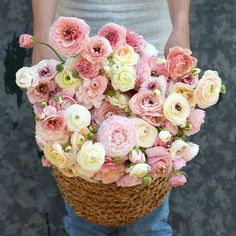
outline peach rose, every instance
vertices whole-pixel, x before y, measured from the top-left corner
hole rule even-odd
[[[28,34],[21,34],[19,38],[19,44],[21,48],[32,48],[34,43],[34,39],[32,35]]]
[[[66,56],[73,56],[78,55],[88,42],[90,29],[88,25],[86,24],[84,20],[76,18],[77,17],[59,17],[53,24],[51,27],[49,34],[49,43],[60,53]]]
[[[194,99],[195,99],[198,106],[203,109],[207,108],[217,103],[219,98],[219,96],[221,89],[222,82],[220,77],[219,76],[217,71],[215,71],[209,70],[205,72],[201,80],[199,80],[199,81],[196,88],[194,92]]]
[[[99,170],[99,171],[94,174],[93,178],[96,180],[100,180],[103,182],[101,183],[107,184],[115,182],[119,179],[124,175],[125,167],[123,164],[116,164],[113,162],[109,160],[106,160],[105,162]]]
[[[197,60],[196,58],[191,56],[192,53],[191,50],[178,47],[173,47],[175,48],[171,48],[167,57],[166,67],[172,80],[175,80],[182,77],[187,74],[190,73],[191,70],[195,68],[197,64]]]
[[[142,182],[142,178],[140,177],[126,175],[122,176],[118,181],[116,181],[117,186],[125,187],[129,187],[141,184]]]

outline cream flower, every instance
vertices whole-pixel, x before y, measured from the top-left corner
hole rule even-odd
[[[151,169],[151,168],[148,164],[144,163],[140,163],[136,164],[130,167],[129,170],[129,175],[132,177],[142,177],[146,176]]]
[[[129,102],[130,98],[125,94],[124,94],[119,91],[115,91],[114,95],[110,96],[108,96],[106,97],[109,102],[114,105],[119,107],[119,108],[123,109],[127,107],[128,107]]]
[[[77,104],[73,104],[65,110],[66,120],[66,124],[70,132],[71,131],[76,131],[81,128],[87,127],[90,123],[91,119],[91,115],[88,109],[85,107],[81,105]]]
[[[190,114],[191,109],[187,100],[184,96],[181,95],[176,93],[171,93],[167,98],[165,103],[164,104],[163,109],[165,117],[171,122],[175,125],[181,126],[179,125],[185,125],[187,118]]]
[[[89,129],[87,128],[84,128],[80,129],[75,132],[71,135],[71,140],[70,138],[71,144],[77,151],[81,149],[82,145],[87,141],[88,141],[88,135],[91,133]]]
[[[71,152],[65,152],[60,144],[56,143],[52,144],[49,144],[45,146],[44,150],[44,154],[46,158],[50,163],[58,168],[66,168],[72,166],[75,162],[75,153],[73,149],[72,150]]]
[[[74,89],[80,86],[81,84],[81,83],[80,79],[76,78],[73,77],[71,72],[64,70],[63,71],[57,74],[56,77],[56,81],[59,87],[63,89],[68,89],[66,88]]]
[[[188,143],[189,147],[188,152],[186,154],[183,158],[187,161],[190,161],[198,154],[199,150],[199,145],[198,145],[194,143],[190,142]]]
[[[137,64],[137,63],[139,59],[139,55],[136,53],[135,52],[133,47],[132,47],[127,44],[123,47],[117,50],[113,53],[113,55],[112,59],[115,63],[125,65],[129,65],[131,66]]]
[[[196,104],[194,97],[194,88],[190,85],[183,83],[179,82],[175,84],[171,87],[171,93],[175,93],[180,94],[186,98],[190,106],[190,107],[194,107]]]
[[[105,161],[105,155],[106,153],[104,148],[102,144],[97,142],[97,143],[94,144],[90,141],[88,141],[84,143],[81,149],[77,155],[76,159],[80,166],[84,169],[90,171],[98,171]]]
[[[140,141],[139,146],[146,148],[153,146],[154,143],[158,134],[158,133],[157,129],[145,121],[139,118],[131,118],[131,120],[134,124],[135,128],[139,141]]]
[[[165,143],[170,141],[172,136],[170,132],[166,130],[162,130],[158,135],[161,141]]]
[[[116,71],[114,75],[113,73],[112,80],[112,85],[115,90],[120,90],[121,92],[125,92],[134,88],[135,83],[136,75],[135,69],[133,67],[125,66],[120,66]]]
[[[206,108],[207,108],[217,103],[221,89],[222,82],[220,77],[219,76],[217,71],[216,71],[209,70],[205,72],[201,80],[199,80],[199,81],[196,88],[194,92],[194,97],[196,101],[198,106],[203,109]]]
[[[86,180],[89,180],[94,174],[94,172],[93,171],[89,171],[82,168],[80,166],[78,163],[75,163],[75,164],[69,167],[61,169],[59,169],[65,176],[70,177],[80,177]]]
[[[170,153],[172,160],[176,160],[176,159],[184,157],[188,152],[189,150],[189,144],[185,142],[182,140],[177,140],[173,142],[170,148]]]
[[[39,81],[39,79],[37,75],[35,70],[33,68],[29,67],[24,67],[20,69],[16,72],[16,84],[21,88],[27,89],[32,88],[33,88],[38,85]]]

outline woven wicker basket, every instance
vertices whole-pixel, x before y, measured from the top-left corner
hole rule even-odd
[[[166,195],[170,191],[170,187],[166,178],[159,178],[150,185],[145,187],[141,186],[125,187],[119,187],[115,184],[109,184],[105,185],[100,183],[91,183],[83,179],[76,177],[71,178],[64,176],[57,168],[53,168],[53,174],[61,193],[65,199],[78,215],[94,223],[109,226],[116,226],[134,222],[136,220],[140,217],[149,214],[152,210],[160,205]]]

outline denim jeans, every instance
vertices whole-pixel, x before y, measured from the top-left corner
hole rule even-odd
[[[66,209],[68,215],[65,217],[64,222],[65,229],[69,236],[172,236],[172,227],[168,224],[169,206],[169,194],[168,194],[161,205],[153,211],[148,215],[140,218],[133,223],[120,226],[116,227],[107,227],[102,225],[94,224],[86,220],[81,217],[77,216],[67,203],[65,203]]]

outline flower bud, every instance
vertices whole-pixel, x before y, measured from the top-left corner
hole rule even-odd
[[[145,186],[149,186],[151,184],[152,180],[152,178],[148,176],[146,176],[142,178],[142,184]]]
[[[159,136],[160,140],[165,143],[170,141],[172,136],[170,132],[165,130],[161,130],[163,131],[160,131]]]
[[[151,168],[148,164],[144,163],[139,163],[137,164],[136,164],[130,167],[129,172],[129,174],[130,176],[143,177],[147,175]]]

